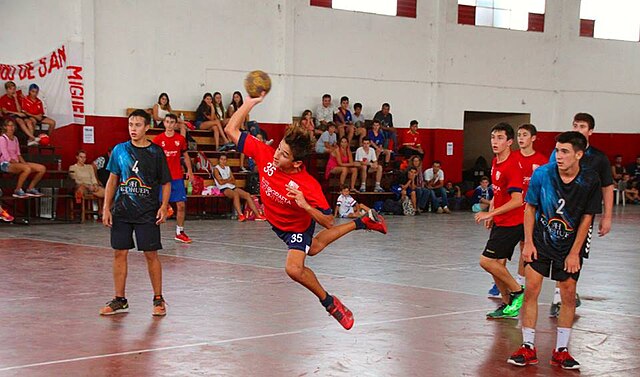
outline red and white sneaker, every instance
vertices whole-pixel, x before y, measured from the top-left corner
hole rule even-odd
[[[12,222],[14,219],[14,217],[8,213],[5,209],[1,209],[0,214],[0,219],[3,221],[8,222]]]
[[[341,302],[336,296],[333,296],[333,304],[326,309],[328,313],[332,316],[347,330],[351,329],[354,323],[353,313],[345,306]]]
[[[258,215],[255,215],[255,221],[267,221],[267,219],[264,215],[260,214],[256,214]]]
[[[171,218],[174,214],[175,213],[171,205],[168,205],[167,210],[167,219]]]
[[[510,364],[522,367],[525,366],[538,364],[537,352],[535,347],[531,348],[528,344],[524,344],[514,353],[513,353],[507,361]]]
[[[192,239],[188,236],[186,234],[183,230],[181,233],[176,235],[174,238],[174,240],[184,243],[192,243]]]
[[[368,230],[378,231],[379,232],[385,234],[387,233],[387,226],[384,217],[376,212],[376,211],[372,209],[369,212],[367,216],[363,216],[361,219],[365,225]]]
[[[575,370],[580,369],[580,365],[569,353],[567,348],[564,347],[553,351],[552,359],[550,360],[550,364],[554,366],[559,366],[565,369]]]
[[[237,221],[240,222],[244,222],[248,219],[242,214],[241,214],[237,216],[239,217],[238,218]]]

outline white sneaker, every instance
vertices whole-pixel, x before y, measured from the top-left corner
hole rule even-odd
[[[37,136],[34,140],[28,141],[27,146],[35,146],[39,144],[40,138],[38,137]]]
[[[274,140],[272,139],[269,140],[264,143],[269,146],[273,144]]]

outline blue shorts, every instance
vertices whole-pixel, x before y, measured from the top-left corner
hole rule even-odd
[[[6,161],[1,163],[0,164],[0,172],[7,173],[9,173],[9,170],[10,162]]]
[[[194,126],[195,124],[195,129],[198,130],[199,130],[201,125],[203,122],[204,121],[200,121],[196,120]]]
[[[171,181],[171,190],[169,202],[171,203],[180,202],[186,202],[186,191],[183,179],[176,179]],[[162,189],[160,189],[159,196],[159,200],[162,201]]]
[[[272,227],[273,230],[280,239],[287,245],[289,250],[299,250],[308,253],[312,242],[316,223],[312,220],[310,225],[304,232],[300,233],[285,231],[279,229],[275,227]]]

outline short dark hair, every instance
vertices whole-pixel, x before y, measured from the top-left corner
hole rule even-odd
[[[374,119],[372,122],[372,124],[377,124],[375,123],[380,124],[381,124],[379,119]]]
[[[500,122],[492,127],[491,132],[492,133],[495,131],[502,131],[506,132],[507,140],[511,140],[514,139],[514,130],[512,126],[508,123],[504,122]]]
[[[432,164],[433,166],[433,164],[437,164],[442,165],[440,160],[434,160]]]
[[[328,98],[331,99],[331,95],[329,94],[324,94],[322,97],[322,99]]]
[[[353,105],[354,109],[354,110],[358,108],[362,109],[360,108],[362,108],[362,104],[360,103],[356,103]]]
[[[567,143],[571,144],[575,152],[581,151],[585,151],[588,143],[586,137],[580,133],[575,131],[568,131],[560,134],[556,136],[555,140],[559,143]]]
[[[307,157],[311,151],[311,145],[310,138],[308,132],[304,129],[300,127],[290,127],[287,131],[284,137],[285,142],[289,145],[292,153],[292,161],[301,161]]]
[[[178,122],[178,118],[175,114],[171,113],[167,113],[165,116],[165,118],[169,118],[174,120],[174,121]]]
[[[368,137],[364,137],[362,140],[362,142],[367,141],[371,142],[371,139]]]
[[[327,125],[327,129],[330,127],[335,127],[333,128],[337,127],[335,123],[333,122],[328,122]]]
[[[136,109],[128,116],[128,120],[129,119],[133,117],[141,117],[144,119],[144,123],[145,125],[149,125],[151,120],[149,113],[142,109]]]
[[[350,186],[346,184],[341,185],[341,190],[348,189],[350,188]]]
[[[383,103],[382,106],[382,108],[387,107],[391,108],[390,107],[390,104],[388,103]]]
[[[78,156],[82,153],[84,153],[86,156],[86,151],[82,149],[81,149],[76,152],[76,156]]]
[[[574,117],[574,122],[577,121],[582,121],[587,123],[588,125],[589,130],[593,130],[595,127],[595,120],[593,116],[587,113],[576,113]]]
[[[16,84],[12,81],[8,81],[4,84],[5,90],[9,88],[11,86],[16,87]]]
[[[481,181],[485,181],[483,180],[489,181],[489,178],[486,176],[482,176],[480,180]]]
[[[416,120],[411,120],[410,122],[410,126],[417,125],[418,125],[418,121]]]
[[[346,96],[342,96],[340,100],[340,102],[347,101],[349,101],[349,98]]]
[[[534,125],[529,123],[527,123],[520,125],[518,128],[518,130],[523,129],[527,131],[532,135],[530,136],[534,136],[537,134],[537,130],[535,126]]]

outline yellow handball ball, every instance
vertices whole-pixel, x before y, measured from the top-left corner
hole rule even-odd
[[[271,90],[271,80],[268,74],[263,71],[259,70],[255,70],[248,73],[244,81],[244,85],[247,92],[250,97],[255,98],[260,96],[263,91],[267,93]]]

